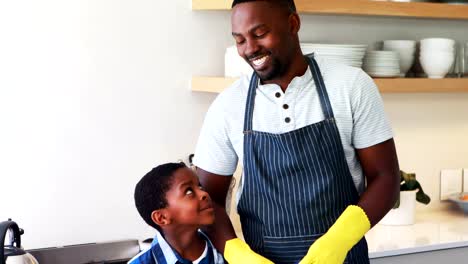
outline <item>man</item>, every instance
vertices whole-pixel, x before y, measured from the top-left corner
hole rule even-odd
[[[201,182],[216,204],[216,222],[209,231],[211,239],[229,263],[328,263],[369,263],[367,244],[364,238],[365,233],[383,217],[395,203],[399,190],[399,168],[391,129],[384,113],[382,101],[374,82],[361,69],[335,64],[313,57],[304,57],[301,51],[298,36],[301,23],[292,0],[237,0],[232,3],[232,32],[239,53],[255,70],[251,78],[242,78],[217,97],[207,113],[196,149],[195,162]],[[226,196],[238,160],[242,160],[243,174],[239,190],[238,210],[246,243],[237,238],[224,208]]]

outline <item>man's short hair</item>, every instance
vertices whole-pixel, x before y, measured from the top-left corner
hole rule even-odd
[[[262,1],[274,3],[282,6],[288,9],[290,13],[296,13],[296,7],[294,1],[295,0],[234,0],[231,7],[232,8],[238,4],[247,2]]]
[[[166,196],[167,191],[169,190],[172,184],[173,176],[176,170],[187,167],[184,163],[168,163],[160,165],[154,168],[144,176],[136,185],[134,195],[135,205],[140,215],[147,224],[162,232],[159,226],[152,221],[151,215],[153,211],[167,207],[168,203]]]

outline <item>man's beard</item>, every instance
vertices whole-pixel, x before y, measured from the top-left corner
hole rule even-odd
[[[276,58],[274,58],[273,57],[271,70],[270,70],[266,72],[259,72],[255,71],[256,73],[259,77],[261,81],[268,81],[276,78],[281,76],[285,72],[284,65]]]

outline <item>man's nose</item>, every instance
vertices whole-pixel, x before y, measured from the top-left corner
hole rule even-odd
[[[259,50],[259,46],[257,42],[253,40],[247,40],[246,43],[245,56],[250,59],[251,57],[256,55],[257,54]]]

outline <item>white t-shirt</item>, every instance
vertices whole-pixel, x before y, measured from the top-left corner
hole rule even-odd
[[[359,68],[327,62],[323,59],[316,58],[318,64],[321,71],[340,135],[347,162],[357,190],[360,194],[364,189],[364,177],[355,150],[370,147],[394,137],[388,120],[385,115],[382,99],[376,86],[372,79]],[[215,174],[224,175],[232,175],[236,168],[238,161],[243,162],[243,137],[244,115],[249,85],[250,76],[244,76],[220,94],[217,97],[208,110],[201,130],[194,157],[194,164],[202,169]],[[278,134],[284,133],[301,128],[308,125],[322,121],[324,117],[315,84],[310,69],[304,75],[295,77],[291,82],[284,93],[277,84],[259,85],[256,94],[253,117],[253,130]],[[290,122],[284,121],[288,117]]]

